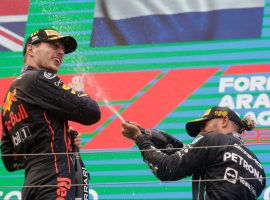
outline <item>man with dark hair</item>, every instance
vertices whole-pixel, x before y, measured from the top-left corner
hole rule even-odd
[[[69,128],[68,123],[69,120],[77,122],[86,125],[90,125],[99,121],[101,115],[99,107],[97,103],[83,91],[84,87],[78,87],[77,91],[67,85],[55,74],[62,63],[65,55],[76,50],[77,46],[77,42],[73,37],[59,34],[56,30],[49,28],[45,28],[32,33],[27,40],[23,51],[24,57],[24,66],[22,72],[12,83],[5,97],[2,112],[2,123],[3,127],[1,152],[4,165],[8,171],[13,171],[21,169],[25,169],[25,181],[22,196],[22,200],[37,200],[60,199],[71,200],[75,199],[75,194],[74,187],[71,187],[75,179],[75,173],[70,154],[72,150],[71,140],[68,133]],[[78,84],[83,84],[82,79]]]
[[[182,148],[175,150],[173,154],[167,154],[166,151],[158,149],[156,144],[162,144],[158,140],[165,137],[152,137],[151,130],[146,131],[134,123],[126,122],[122,124],[123,129],[122,134],[126,137],[134,140],[140,149],[144,160],[149,166],[157,177],[163,181],[176,181],[188,176],[192,176],[194,181],[192,185],[193,191],[193,199],[196,200],[253,200],[258,198],[265,186],[265,173],[261,163],[258,159],[244,144],[241,138],[241,133],[245,130],[253,130],[255,123],[248,117],[241,120],[235,112],[228,108],[215,106],[207,111],[201,118],[191,121],[186,124],[187,133],[192,137],[196,137],[190,145],[182,145]],[[162,139],[162,143],[167,143]],[[156,130],[152,133],[156,133]]]

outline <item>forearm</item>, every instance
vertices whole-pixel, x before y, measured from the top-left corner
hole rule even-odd
[[[101,117],[101,112],[99,107],[97,103],[89,97],[81,97],[83,98],[77,100],[80,101],[76,104],[73,110],[73,115],[70,116],[70,117],[75,119],[73,120],[86,125],[90,125],[95,123],[99,121]]]
[[[177,152],[171,155],[168,155],[155,148],[153,144],[149,139],[149,138],[143,135],[141,135],[136,139],[136,143],[137,145],[140,149],[145,162],[149,165],[153,172],[159,179],[163,181],[167,181],[178,180],[185,177],[189,175],[189,173],[186,169],[188,168],[185,165],[185,161],[181,158]]]
[[[19,159],[17,158],[15,161],[14,157],[10,156],[5,156],[3,157],[2,155],[2,160],[6,169],[11,172],[16,171],[22,169],[26,168],[25,167],[25,161],[24,157],[23,157]]]
[[[25,156],[20,156],[16,155],[14,148],[11,146],[12,144],[7,145],[7,143],[6,142],[2,142],[1,149],[1,154],[3,163],[6,169],[11,172],[14,171],[22,169],[24,169],[26,160]]]
[[[63,83],[61,79],[56,76],[52,79],[48,79],[44,77],[42,71],[37,75],[37,78],[35,84],[31,86],[29,91],[35,100],[34,103],[45,110],[49,111],[64,118],[68,120],[77,122],[86,125],[90,125],[95,123],[99,121],[101,116],[100,109],[96,101],[81,91],[79,92],[74,90],[68,86]]]

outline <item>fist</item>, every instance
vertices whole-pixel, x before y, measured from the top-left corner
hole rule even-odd
[[[85,91],[84,81],[83,76],[74,76],[71,81],[72,82],[68,84],[73,90],[83,92]]]
[[[81,135],[79,132],[78,134],[74,139],[74,144],[79,148],[81,148]]]
[[[74,145],[75,145],[79,148],[81,148],[81,134],[77,132],[79,134],[77,134],[75,138],[74,136]],[[72,127],[69,127],[68,131],[67,129],[67,133],[69,133],[70,135],[71,131],[75,131],[76,130]]]
[[[137,140],[135,139],[142,134],[138,125],[134,123],[130,122],[123,122],[122,125],[122,130],[121,132],[123,136],[133,140]]]

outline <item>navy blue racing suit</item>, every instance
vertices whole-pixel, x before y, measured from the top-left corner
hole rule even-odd
[[[43,69],[40,69],[29,66],[25,66],[22,72],[12,83],[5,97],[2,109],[2,124],[3,126],[1,152],[2,150],[2,158],[5,168],[9,171],[13,171],[21,169],[25,169],[25,186],[36,186],[34,187],[24,187],[22,193],[22,200],[40,200],[57,199],[74,200],[74,188],[70,186],[74,181],[74,168],[71,162],[69,153],[73,151],[70,138],[67,132],[69,120],[77,122],[86,125],[90,125],[98,122],[101,116],[100,110],[98,104],[90,97],[86,93],[74,91],[62,81],[58,76]],[[15,154],[26,154],[21,157]],[[13,154],[13,156],[5,156],[5,154]],[[45,185],[56,185],[49,187]]]

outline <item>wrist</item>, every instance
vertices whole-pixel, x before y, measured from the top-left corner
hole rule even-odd
[[[139,131],[137,131],[134,135],[134,140],[135,140],[143,134]]]

